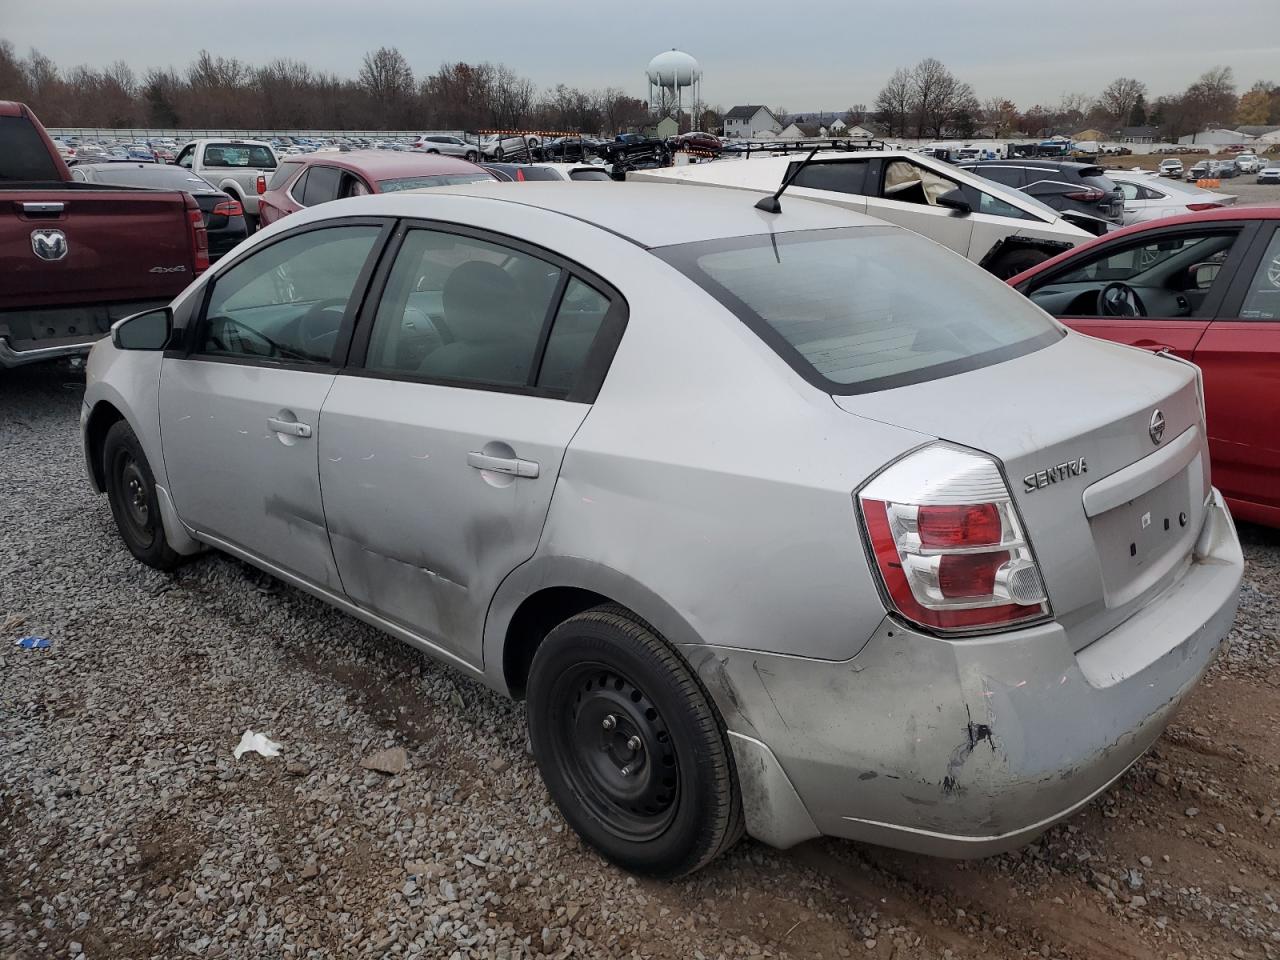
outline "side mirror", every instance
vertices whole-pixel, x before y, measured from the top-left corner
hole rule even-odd
[[[1222,264],[1211,262],[1205,262],[1191,266],[1191,276],[1195,288],[1202,291],[1207,290],[1212,286],[1218,275]]]
[[[112,342],[118,348],[124,350],[162,350],[168,343],[172,330],[173,315],[169,307],[135,314],[116,322],[111,329]]]
[[[936,197],[937,205],[951,209],[963,216],[969,215],[972,211],[971,205],[960,188],[955,188]]]

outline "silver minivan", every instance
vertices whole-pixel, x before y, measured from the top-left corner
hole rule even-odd
[[[82,425],[89,479],[107,498],[125,544],[140,561],[165,570],[210,547],[243,559],[512,696],[527,698],[530,741],[547,786],[567,821],[604,856],[631,870],[669,878],[700,868],[746,833],[782,848],[822,833],[954,857],[1015,848],[1090,802],[1145,752],[1217,654],[1233,619],[1243,560],[1230,515],[1209,480],[1202,391],[1194,365],[1077,335],[961,256],[908,231],[838,207],[785,196],[771,213],[750,192],[643,184],[481,184],[342,200],[300,212],[251,237],[165,309],[121,321],[89,357]]]

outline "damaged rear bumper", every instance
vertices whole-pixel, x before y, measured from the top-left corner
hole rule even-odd
[[[861,652],[850,661],[832,662],[707,646],[687,650],[729,726],[747,815],[748,833],[783,848],[821,833],[942,856],[977,857],[1017,848],[1085,805],[1124,773],[1150,747],[1219,652],[1234,617],[1244,563],[1233,524],[1219,493],[1214,490],[1192,562],[1184,575],[1139,612],[1078,653],[1058,623],[982,638],[948,640],[921,634],[887,617]]]

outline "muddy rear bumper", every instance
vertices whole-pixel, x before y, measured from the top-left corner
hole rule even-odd
[[[916,632],[887,617],[857,657],[841,663],[712,647],[693,648],[689,655],[726,718],[738,765],[750,833],[773,845],[786,846],[821,833],[943,856],[980,857],[1018,847],[1083,806],[1125,772],[1154,742],[1220,650],[1234,617],[1244,563],[1234,527],[1220,495],[1214,491],[1192,563],[1182,577],[1127,621],[1077,653],[1057,623],[975,640],[945,640]]]

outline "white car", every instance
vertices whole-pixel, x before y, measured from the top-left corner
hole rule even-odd
[[[420,136],[414,143],[412,147],[414,151],[461,157],[469,161],[476,161],[480,156],[480,145],[475,142],[468,142],[457,136],[432,134]]]
[[[1181,178],[1183,174],[1184,170],[1181,160],[1174,158],[1162,160],[1158,168],[1158,174],[1162,177]]]
[[[483,138],[481,142],[482,151],[485,158],[502,161],[507,156],[528,158],[528,154],[541,144],[541,138],[534,135],[517,135],[503,137],[491,136]]]
[[[496,175],[520,182],[529,181],[611,181],[610,168],[602,164],[561,163],[557,162],[540,162],[538,163],[491,163],[483,165]]]
[[[1250,152],[1238,154],[1234,159],[1237,168],[1243,173],[1254,173],[1262,169],[1264,162],[1255,153]]]
[[[1280,184],[1280,161],[1270,161],[1267,166],[1258,171],[1257,175],[1256,182],[1260,184]]]
[[[229,138],[193,140],[184,145],[177,157],[176,164],[203,178],[241,203],[246,216],[256,223],[258,212],[259,180],[263,188],[277,167],[278,158],[270,144],[262,141]]]
[[[1235,195],[1212,191],[1179,181],[1165,180],[1146,172],[1108,170],[1107,176],[1118,185],[1124,196],[1123,224],[1127,225],[1199,211],[1233,205],[1238,200]]]
[[[1025,193],[959,169],[943,161],[914,152],[885,150],[818,154],[807,166],[798,155],[731,161],[716,161],[685,166],[631,171],[627,180],[719,186],[754,191],[775,192],[787,177],[795,177],[786,193],[830,203],[903,226],[946,246],[1005,279],[1092,238],[1090,234],[1066,221],[1058,212]]]

